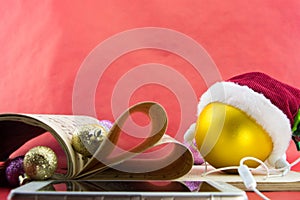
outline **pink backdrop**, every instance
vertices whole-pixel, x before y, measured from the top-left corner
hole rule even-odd
[[[41,1],[37,0],[25,1],[8,1],[0,0],[0,61],[1,65],[0,92],[0,112],[74,114],[74,101],[79,102],[80,109],[76,110],[75,114],[91,114],[91,110],[85,110],[86,106],[94,107],[96,118],[114,120],[124,107],[140,101],[151,100],[161,103],[169,114],[169,122],[168,133],[181,139],[182,133],[195,118],[196,108],[196,102],[192,99],[178,98],[185,95],[186,87],[180,87],[173,81],[182,78],[187,81],[198,98],[208,86],[205,82],[206,77],[201,76],[190,63],[179,55],[164,50],[144,48],[129,52],[113,60],[100,77],[94,95],[94,105],[84,105],[85,99],[90,97],[74,96],[76,81],[85,59],[96,47],[116,35],[132,29],[150,27],[172,30],[192,39],[204,48],[215,63],[221,79],[227,79],[237,74],[253,71],[261,71],[293,86],[300,88],[300,81],[298,77],[300,61],[300,13],[300,1],[259,0],[247,1],[231,0],[227,1],[211,0],[190,0],[186,1],[174,0],[159,1],[135,0],[93,1],[65,0]],[[148,63],[156,63],[166,66],[178,75],[174,77],[166,72],[155,71],[148,74],[149,70],[145,73],[139,72],[133,78],[137,80],[136,90],[127,92],[126,84],[122,86],[120,91],[115,88],[121,79],[130,85],[130,79],[124,79],[133,73],[136,66]],[[299,155],[291,145],[288,154],[290,160],[296,159]],[[90,77],[85,77],[85,82],[81,82],[79,86],[89,90]],[[171,85],[163,85],[155,78],[165,74],[164,78]],[[107,51],[118,47],[118,43],[114,43],[108,47]],[[138,37],[130,40],[136,42],[141,42]],[[148,84],[141,84],[143,80],[147,80]],[[111,101],[115,94],[115,104]],[[163,37],[157,40],[163,43]],[[105,55],[98,60],[105,60]],[[118,110],[113,115],[113,109]],[[172,86],[180,88],[175,90]],[[46,144],[51,142],[43,140]],[[95,73],[90,71],[90,76]],[[187,114],[184,109],[188,110]]]

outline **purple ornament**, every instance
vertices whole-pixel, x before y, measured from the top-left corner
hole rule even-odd
[[[103,126],[108,133],[111,128],[112,128],[113,124],[111,121],[107,120],[100,120],[99,123],[99,125]]]
[[[198,191],[200,186],[203,182],[201,181],[184,181],[184,182],[189,189],[189,190],[193,192],[197,192]]]
[[[16,187],[20,185],[19,180],[19,176],[21,175],[23,176],[25,172],[24,170],[23,163],[24,156],[19,156],[9,161],[6,167],[5,174],[6,172],[6,178],[10,186],[15,187]]]
[[[194,164],[196,165],[200,165],[204,163],[204,160],[197,148],[196,145],[196,143],[194,139],[193,141],[193,145],[186,142],[184,143],[191,151],[193,155],[194,160]]]

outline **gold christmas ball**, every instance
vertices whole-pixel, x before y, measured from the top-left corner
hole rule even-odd
[[[56,155],[53,151],[53,150],[48,147],[42,146],[38,146],[29,150],[25,155],[23,163],[25,174],[31,178],[29,179],[36,180],[44,180],[50,178],[54,173],[57,167],[57,159]]]
[[[209,164],[216,168],[232,166],[238,166],[241,159],[247,156],[251,156],[259,159],[263,161],[267,159],[271,153],[273,148],[272,140],[268,133],[252,118],[238,108],[222,103],[215,102],[207,105],[200,114],[197,120],[195,138],[198,148],[201,154]],[[259,163],[252,161],[247,161],[246,164],[250,167],[257,167]]]
[[[71,144],[74,150],[79,153],[83,155],[83,156],[90,157],[94,154],[99,147],[101,143],[107,135],[108,133],[106,128],[100,125],[96,124],[90,124],[80,127],[78,130],[72,137]]]

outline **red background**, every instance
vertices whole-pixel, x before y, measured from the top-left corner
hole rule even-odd
[[[300,1],[296,0],[283,1],[279,0],[255,0],[251,1],[229,0],[225,1],[213,0],[167,0],[161,1],[133,0],[93,1],[65,0],[41,1],[37,0],[23,1],[8,1],[0,0],[0,76],[0,112],[74,114],[72,109],[74,82],[79,69],[84,60],[96,46],[110,37],[121,32],[136,28],[149,27],[158,27],[171,29],[182,33],[192,38],[204,47],[216,64],[223,80],[238,74],[253,71],[260,71],[268,74],[279,80],[300,89],[300,81],[298,77],[300,61]],[[98,119],[105,119],[114,120],[111,105],[111,98],[115,84],[123,75],[135,66],[150,62],[163,64],[173,67],[188,80],[199,97],[207,87],[200,76],[196,74],[190,65],[180,57],[168,52],[150,49],[143,49],[129,53],[114,61],[108,68],[101,78],[95,96],[95,107]],[[180,100],[176,99],[176,95],[166,88],[155,85],[145,85],[132,94],[129,104],[145,100],[152,100],[161,103],[166,109],[170,118],[168,131],[171,135],[177,131],[180,120],[186,120],[180,118]],[[300,155],[291,144],[288,154],[288,160],[293,161]],[[272,193],[274,198],[282,198],[286,195],[300,195],[296,193]],[[51,146],[53,141],[45,141],[42,137],[43,142]],[[5,197],[8,190],[1,189]],[[297,165],[295,170],[300,170]]]

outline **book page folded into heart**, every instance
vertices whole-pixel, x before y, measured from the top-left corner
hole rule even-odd
[[[167,126],[167,116],[165,111],[159,104],[152,102],[142,102],[129,108],[117,118],[112,127],[93,155],[88,158],[75,151],[71,144],[72,136],[83,126],[94,124],[98,124],[99,120],[91,116],[67,115],[29,114],[11,113],[0,114],[0,129],[2,141],[0,147],[0,160],[4,161],[8,159],[10,155],[26,142],[46,132],[50,132],[58,142],[66,154],[67,164],[67,170],[65,174],[56,173],[52,178],[59,179],[152,179],[160,180],[167,179],[176,179],[188,173],[193,165],[193,157],[189,149],[179,142],[165,133]],[[132,113],[140,112],[146,115],[150,120],[148,127],[140,130],[148,130],[148,134],[136,132],[132,133],[130,128],[127,128],[132,121]],[[123,148],[120,144],[123,134],[129,134],[139,142],[132,143],[128,141],[127,147]]]

